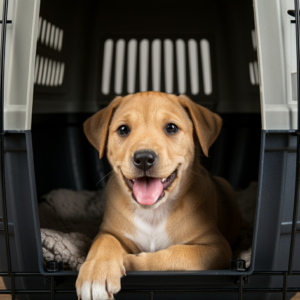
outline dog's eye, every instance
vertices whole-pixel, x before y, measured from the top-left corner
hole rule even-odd
[[[167,124],[166,128],[166,132],[170,134],[174,134],[178,132],[179,128],[177,127],[178,126],[172,123],[168,123],[170,124]]]
[[[129,127],[126,125],[122,125],[118,128],[117,133],[121,136],[125,136],[129,134],[130,132]]]

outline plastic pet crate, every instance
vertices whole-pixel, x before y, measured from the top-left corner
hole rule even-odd
[[[247,270],[239,260],[228,270],[181,272],[128,272],[128,276],[122,279],[122,289],[117,299],[223,299],[291,299],[300,288],[300,218],[298,213],[300,144],[298,115],[299,61],[299,16],[294,12],[299,10],[298,0],[230,0],[143,1],[131,0],[103,1],[93,0],[1,0],[0,5],[2,18],[0,86],[1,108],[1,170],[0,276],[4,276],[7,289],[0,294],[10,293],[13,299],[76,299],[75,284],[77,272],[64,271],[57,262],[50,271],[45,267],[42,250],[38,209],[41,196],[56,188],[67,188],[77,190],[93,190],[105,187],[105,181],[95,184],[111,170],[106,158],[99,160],[97,151],[88,143],[83,133],[82,124],[86,118],[109,103],[114,96],[149,90],[186,94],[196,102],[220,114],[224,123],[220,136],[210,150],[210,158],[205,158],[202,162],[212,174],[225,177],[236,190],[246,188],[251,181],[258,181],[258,187],[251,264]]]

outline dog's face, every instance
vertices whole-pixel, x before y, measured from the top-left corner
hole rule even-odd
[[[179,103],[175,96],[169,98],[166,94],[150,93],[141,93],[127,97],[116,111],[112,119],[109,129],[109,134],[107,148],[107,156],[114,169],[119,175],[127,187],[129,194],[132,190],[132,197],[138,203],[146,206],[153,205],[157,206],[168,198],[168,196],[176,186],[178,180],[189,165],[193,158],[194,154],[193,135],[193,125],[187,113]]]
[[[106,108],[93,116],[85,122],[85,132],[89,140],[99,151],[101,158],[106,147],[107,156],[125,191],[140,207],[154,208],[168,200],[172,194],[176,194],[182,180],[185,176],[185,172],[189,172],[195,156],[194,133],[195,129],[204,153],[207,155],[208,149],[217,136],[221,126],[221,118],[204,108],[194,103],[185,96],[178,96],[155,92],[143,92],[122,98],[118,97]]]

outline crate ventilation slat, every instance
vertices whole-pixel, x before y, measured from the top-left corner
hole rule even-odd
[[[63,41],[63,37],[64,31],[58,27],[51,23],[41,17],[39,19],[39,26],[37,38],[37,41],[42,43],[51,48],[60,52],[62,49]]]
[[[169,93],[179,92],[180,93],[185,93],[189,92],[193,95],[200,95],[209,96],[213,93],[211,58],[211,48],[209,40],[205,39],[179,39],[173,40],[168,38],[164,39],[156,39],[150,40],[145,38],[139,41],[136,39],[113,39],[109,38],[104,41],[103,50],[103,57],[101,91],[102,95],[134,93],[138,91],[145,91],[149,90],[162,91]],[[175,87],[175,81],[177,81],[177,90]],[[174,74],[177,74],[176,78],[174,78]]]
[[[35,64],[35,68],[34,83],[37,85],[47,87],[57,87],[63,84],[65,69],[65,64],[63,61],[59,61],[48,56],[37,54]],[[39,19],[39,25],[37,38],[38,46],[40,45],[51,49],[57,52],[62,52],[64,30],[41,17]]]

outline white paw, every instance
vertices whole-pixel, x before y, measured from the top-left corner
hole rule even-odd
[[[102,300],[113,299],[113,294],[114,293],[110,292],[110,296],[106,290],[106,287],[102,284],[98,282],[92,282],[94,283],[89,282],[85,281],[87,282],[84,282],[81,288],[82,289],[77,290],[77,295],[83,300]]]
[[[125,273],[125,268],[116,261],[106,262],[100,262],[86,261],[81,267],[79,273],[76,283],[76,287],[77,293],[78,298],[84,300],[103,300],[112,299],[115,297],[113,295],[120,291],[121,287],[120,279]]]

